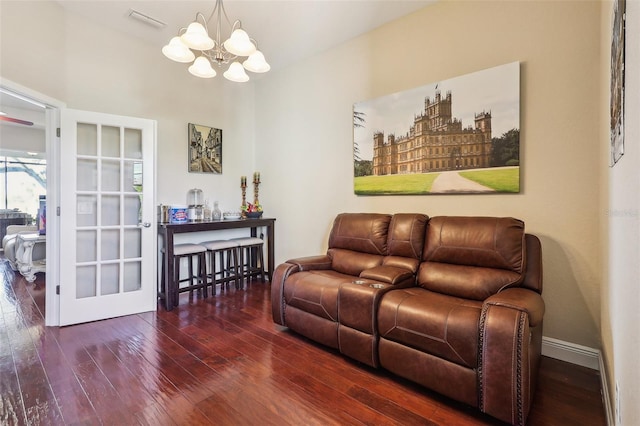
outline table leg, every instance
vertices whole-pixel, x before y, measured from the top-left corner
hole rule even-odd
[[[172,281],[175,274],[174,269],[174,263],[172,260],[174,255],[173,250],[173,233],[169,231],[165,231],[164,236],[164,268],[165,274],[164,278],[165,286],[164,290],[165,292],[165,309],[168,311],[172,310],[174,306],[174,294],[170,290],[172,287]]]
[[[267,275],[270,283],[272,279],[272,275],[274,268],[274,225],[264,225],[267,229],[267,270]],[[257,237],[257,229],[252,226],[250,235],[253,237]],[[251,257],[255,260],[255,254]]]

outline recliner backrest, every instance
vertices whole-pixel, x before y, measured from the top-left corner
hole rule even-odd
[[[338,248],[373,254],[385,255],[387,251],[387,240],[389,225],[391,220],[391,216],[387,214],[367,213],[341,213],[334,219],[334,223],[329,237],[328,248]]]
[[[332,258],[332,266],[335,271],[357,276],[361,271],[381,264],[384,257],[387,253],[387,240],[391,215],[372,213],[341,213],[335,219],[329,238],[328,247],[328,253]]]
[[[383,261],[384,265],[400,267],[408,269],[416,273],[422,256],[426,225],[428,220],[428,216],[424,214],[412,213],[395,213],[391,219],[389,227],[387,247],[387,255]]]
[[[518,285],[522,282],[526,268],[526,251],[524,225],[522,221],[512,218],[480,217],[463,217],[443,216],[431,218],[427,226],[424,250],[418,277],[418,285],[430,290],[459,297],[477,300],[483,300],[504,288]]]

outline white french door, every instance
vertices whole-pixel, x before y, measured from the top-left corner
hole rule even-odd
[[[156,310],[156,228],[154,206],[154,169],[156,130],[156,121],[67,109],[61,109],[60,184],[60,325],[67,325]]]

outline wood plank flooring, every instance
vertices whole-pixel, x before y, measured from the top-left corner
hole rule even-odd
[[[44,327],[44,282],[41,274],[34,285],[12,273],[1,260],[0,268],[0,425],[387,425],[496,425],[500,423],[469,408],[384,372],[363,366],[274,324],[271,319],[269,284],[254,283],[244,290],[227,290],[206,299],[181,294],[179,307],[170,312],[154,312],[62,328]],[[597,371],[543,357],[537,394],[529,420],[529,425],[606,425]]]

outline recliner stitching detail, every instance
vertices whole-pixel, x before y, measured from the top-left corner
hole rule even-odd
[[[520,318],[517,336],[518,338],[518,344],[516,350],[517,355],[516,388],[517,388],[516,393],[517,414],[518,424],[523,426],[524,422],[523,392],[522,375],[522,368],[523,356],[522,352],[523,348],[523,339],[525,335],[526,327],[525,329],[527,316],[522,312],[520,312]]]

